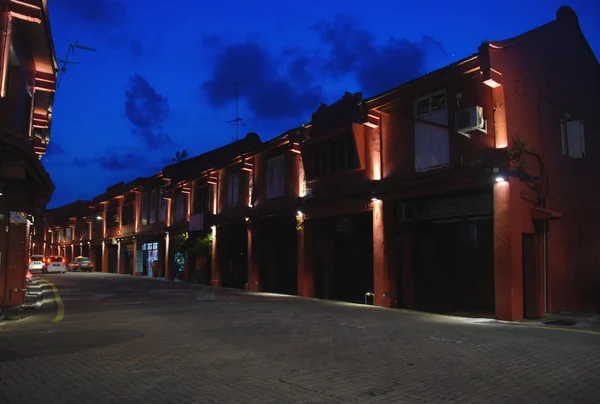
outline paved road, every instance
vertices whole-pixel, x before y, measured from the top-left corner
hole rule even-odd
[[[481,323],[360,306],[287,297],[268,296],[109,274],[68,274],[44,275],[58,287],[65,313],[50,305],[26,320],[0,324],[0,403],[337,403],[596,403],[600,401],[600,335],[491,323]]]

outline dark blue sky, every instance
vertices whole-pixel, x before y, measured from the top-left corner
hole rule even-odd
[[[57,187],[49,207],[99,195],[110,184],[158,172],[178,150],[185,148],[194,155],[228,143],[235,137],[235,128],[226,122],[235,118],[235,80],[239,81],[240,113],[246,125],[240,128],[240,136],[249,131],[258,132],[264,141],[306,121],[319,104],[335,101],[346,91],[361,91],[367,97],[474,53],[481,41],[505,39],[555,19],[557,8],[566,3],[578,13],[581,27],[596,55],[600,55],[600,2],[593,0],[506,0],[501,2],[471,1],[450,2],[437,0],[404,2],[396,0],[381,0],[375,3],[334,0],[267,0],[215,2],[199,2],[195,0],[171,0],[167,2],[140,0],[50,0],[49,5],[57,56],[64,59],[69,43],[75,42],[95,48],[96,52],[76,51],[70,59],[81,64],[69,66],[57,92],[54,108],[51,146],[43,160]]]

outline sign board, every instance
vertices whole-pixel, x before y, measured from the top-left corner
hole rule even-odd
[[[10,214],[10,223],[15,224],[27,224],[27,215],[23,212],[15,212],[11,211]]]

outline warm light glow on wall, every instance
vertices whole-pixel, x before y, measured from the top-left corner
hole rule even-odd
[[[494,122],[495,144],[496,149],[500,149],[508,147],[508,134],[506,120],[505,100],[503,87],[492,88],[492,94],[494,109]]]
[[[211,230],[213,237],[213,241],[216,236],[216,226],[214,225],[211,226]]]
[[[300,157],[299,156],[298,163],[298,171],[299,175],[298,182],[299,185],[298,194],[299,197],[303,197],[306,196],[306,192],[307,188],[305,172],[302,158]]]
[[[378,158],[372,158],[371,160],[372,164],[373,180],[381,180],[382,176],[382,174],[381,161],[379,156],[376,157]]]
[[[10,50],[12,39],[12,18],[9,13],[5,18],[5,33],[4,33],[2,54],[3,56],[2,68],[1,75],[2,73],[1,81],[0,96],[5,98],[7,90],[8,73],[10,54]]]

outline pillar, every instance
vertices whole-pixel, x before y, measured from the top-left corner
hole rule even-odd
[[[126,264],[125,255],[127,252],[127,248],[124,241],[120,240],[118,245],[117,256],[118,256],[117,263],[117,273],[120,274],[124,274],[125,272],[125,268]]]
[[[164,244],[164,255],[159,252],[159,256],[164,257],[162,261],[163,261],[162,270],[162,277],[167,280],[171,280],[174,278],[172,272],[170,256],[170,233],[167,232],[165,235]],[[159,243],[159,250],[163,244],[164,243]],[[155,277],[157,275],[152,275]]]
[[[88,245],[89,251],[89,257],[91,261],[94,265],[93,272],[97,271],[97,259],[95,250],[94,246],[90,245]]]
[[[518,320],[523,318],[522,267],[522,245],[521,218],[518,204],[520,199],[519,179],[512,177],[507,181],[494,184],[494,274],[495,296],[495,317],[502,320]]]
[[[394,248],[394,239],[392,229],[394,224],[393,205],[391,202],[384,202],[378,199],[372,201],[373,211],[373,248],[374,304],[378,306],[389,307],[395,307],[398,299],[397,293],[396,270]]]
[[[110,271],[108,271],[109,261],[109,248],[106,244],[106,241],[103,241],[102,244],[102,263],[101,261],[102,267],[102,272],[106,273]]]
[[[249,219],[247,222],[247,257],[248,279],[248,290],[255,291],[265,291],[266,289],[264,284],[269,280],[265,279],[261,279],[261,266],[265,264],[261,260],[259,248],[260,247],[259,243],[265,241],[261,234],[261,227],[258,219]]]
[[[133,238],[133,243],[132,265],[133,266],[132,275],[137,276],[141,275],[138,271],[138,242],[137,238]]]
[[[218,241],[221,231],[218,227],[212,226],[213,241],[212,242],[211,268],[211,282],[212,286],[221,286],[222,267],[220,254],[219,251]]]
[[[303,215],[299,214],[298,221],[299,221],[297,242],[298,252],[297,284],[299,296],[310,297],[314,297],[315,290],[314,285],[314,271],[315,253],[313,244],[317,222],[316,224],[315,219],[304,219]]]

